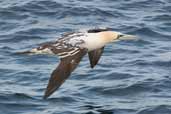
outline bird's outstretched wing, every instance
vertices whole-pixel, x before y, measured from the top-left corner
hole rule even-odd
[[[88,52],[90,64],[91,68],[95,68],[94,67],[98,62],[103,52],[104,48],[103,46],[102,48],[98,49]]]
[[[100,28],[102,27],[98,28],[90,29],[86,32],[91,33],[96,33],[106,31],[113,30],[110,28]]]
[[[65,57],[66,58],[61,58],[61,60],[57,68],[53,71],[49,80],[49,82],[45,92],[44,98],[46,99],[48,97],[63,84],[64,81],[69,77],[72,72],[77,66],[83,57],[87,52],[87,50],[85,49],[80,49],[79,52],[74,55]]]

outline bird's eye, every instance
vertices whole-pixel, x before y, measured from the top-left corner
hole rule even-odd
[[[117,38],[118,40],[119,38],[125,36],[123,34],[119,34]]]

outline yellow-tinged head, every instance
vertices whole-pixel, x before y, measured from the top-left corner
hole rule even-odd
[[[111,31],[103,31],[105,32],[101,32],[99,33],[101,38],[102,38],[105,43],[108,43],[122,40],[131,40],[136,39],[136,36],[133,35],[123,34],[119,32]]]

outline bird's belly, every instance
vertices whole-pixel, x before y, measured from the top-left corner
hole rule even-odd
[[[103,47],[103,45],[99,45],[93,44],[95,45],[91,45],[87,47],[88,51],[90,51],[98,49]]]
[[[104,46],[104,43],[100,41],[97,40],[93,41],[94,40],[90,41],[84,42],[86,43],[81,46],[85,48],[89,50],[87,51],[90,51],[101,48]]]

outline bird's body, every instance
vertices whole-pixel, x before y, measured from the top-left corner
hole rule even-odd
[[[50,42],[41,46],[37,48],[32,49],[32,52],[39,54],[43,53],[48,54],[55,54],[59,56],[61,58],[66,57],[68,53],[68,56],[73,54],[77,53],[79,49],[87,49],[88,53],[90,51],[104,47],[106,43],[110,42],[110,40],[106,39],[105,38],[106,35],[105,34],[109,33],[109,36],[111,31],[102,31],[100,32],[95,33],[83,32],[78,32],[65,34],[60,38],[56,40],[58,41]]]
[[[44,98],[46,98],[49,96],[62,85],[62,84],[69,76],[72,72],[77,66],[83,57],[87,53],[88,53],[91,67],[92,68],[97,64],[103,52],[104,46],[108,43],[112,42],[113,41],[119,40],[119,38],[123,37],[123,34],[122,34],[118,32],[110,31],[107,29],[92,29],[87,31],[81,32],[74,32],[65,34],[60,38],[55,41],[42,44],[40,46],[29,51],[23,52],[24,53],[46,54],[53,54],[58,55],[61,61],[60,62],[58,67],[52,72],[45,94]]]

